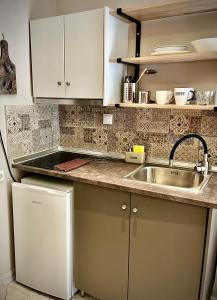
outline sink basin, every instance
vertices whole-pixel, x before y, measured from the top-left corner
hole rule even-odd
[[[145,165],[147,166],[142,166],[138,168],[126,176],[125,178],[136,181],[138,181],[156,185],[167,186],[185,189],[200,190],[205,186],[209,179],[210,175],[204,177],[203,173],[199,173],[192,170],[190,170],[160,166],[153,166]]]

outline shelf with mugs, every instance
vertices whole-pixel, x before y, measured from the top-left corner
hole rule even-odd
[[[157,64],[172,63],[191,62],[198,61],[217,60],[217,52],[209,52],[205,53],[189,52],[191,53],[175,54],[162,55],[150,56],[152,55],[147,56],[135,57],[121,58],[121,62],[123,63],[140,65],[145,64]],[[112,58],[111,57],[110,62],[116,63],[117,59],[116,58]],[[117,61],[120,62],[120,59]]]
[[[185,105],[167,104],[161,105],[154,103],[143,104],[137,103],[127,102],[129,103],[119,103],[111,106],[119,107],[132,108],[144,108],[163,109],[175,109],[194,110],[212,110],[210,111],[216,110],[214,105],[203,105],[191,104]]]

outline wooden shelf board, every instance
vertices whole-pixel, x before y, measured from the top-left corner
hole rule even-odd
[[[156,2],[151,1],[142,7],[131,8],[127,8],[122,10],[124,13],[138,20],[143,21],[152,20],[171,17],[191,14],[202,13],[217,11],[217,0],[172,0],[174,1],[168,0],[165,0]],[[111,14],[116,15],[115,11]]]
[[[147,104],[129,103],[120,103],[119,106],[122,107],[142,108],[146,108],[163,109],[172,109],[197,110],[214,110],[214,105],[184,105],[182,106],[174,104],[159,105],[157,104]],[[115,105],[110,105],[113,106]]]
[[[193,53],[177,54],[162,55],[154,56],[146,56],[136,57],[122,58],[122,62],[136,64],[155,64],[172,63],[189,62],[198,61],[217,60],[217,52],[201,53],[191,52]],[[112,58],[109,62],[117,62],[117,59]]]

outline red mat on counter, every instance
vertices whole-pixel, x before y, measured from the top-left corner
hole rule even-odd
[[[75,169],[87,164],[91,161],[90,160],[77,158],[78,159],[73,159],[73,160],[62,163],[55,166],[54,167],[55,170],[60,171],[68,172]]]

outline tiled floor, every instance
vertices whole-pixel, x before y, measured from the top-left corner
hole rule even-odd
[[[53,300],[57,298],[42,294],[24,286],[19,284],[15,282],[11,282],[7,287],[0,290],[0,300]],[[71,299],[76,300],[93,300],[93,298],[87,297],[82,297],[78,294]]]

